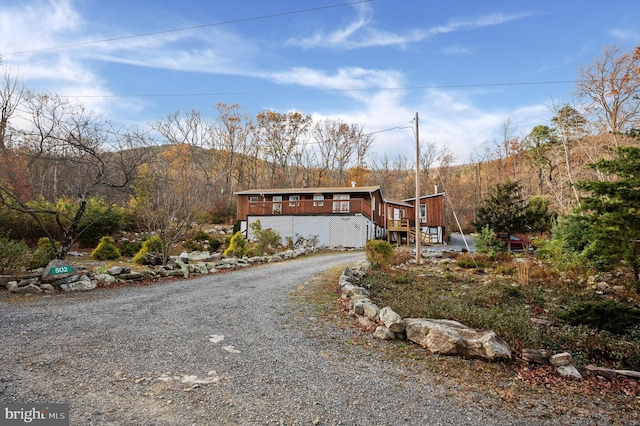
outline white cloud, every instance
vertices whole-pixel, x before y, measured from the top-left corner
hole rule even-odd
[[[637,30],[621,29],[615,29],[610,32],[611,36],[625,42],[629,42],[636,43],[640,42],[640,34]]]
[[[380,30],[372,27],[371,9],[364,4],[357,8],[357,15],[354,21],[348,24],[344,28],[340,28],[327,33],[321,30],[306,38],[298,39],[289,39],[286,45],[297,46],[307,49],[320,47],[324,48],[343,49],[350,50],[370,47],[389,46],[397,46],[403,48],[409,44],[423,41],[438,35],[460,31],[467,31],[484,27],[498,25],[531,16],[527,13],[510,15],[501,13],[495,13],[468,20],[457,20],[451,21],[446,24],[424,29],[416,29],[400,33],[394,33]]]

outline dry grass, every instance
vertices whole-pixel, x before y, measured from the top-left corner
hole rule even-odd
[[[586,374],[581,382],[558,377],[551,367],[528,365],[524,362],[494,363],[435,355],[407,341],[384,342],[373,339],[368,331],[362,330],[362,338],[350,340],[349,344],[357,344],[386,355],[389,360],[436,385],[447,387],[451,395],[463,399],[498,405],[502,408],[510,407],[520,413],[527,412],[533,417],[552,418],[561,413],[587,419],[616,412],[608,421],[612,424],[626,424],[639,421],[640,403],[640,389],[638,381],[622,378],[606,381]],[[442,307],[445,300],[458,301],[464,293],[487,311],[487,305],[504,303],[508,306],[517,306],[521,299],[530,307],[525,318],[534,313],[541,316],[549,315],[550,310],[539,305],[549,303],[534,297],[541,290],[558,306],[581,295],[568,294],[567,287],[576,287],[560,280],[550,293],[532,284],[542,277],[549,279],[549,272],[528,266],[524,280],[518,268],[514,264],[515,276],[492,276],[487,270],[480,274],[475,270],[465,270],[447,262],[437,266],[428,265],[387,272],[374,272],[365,283],[373,294],[374,301],[381,306],[390,305],[403,316],[436,311],[434,304]],[[307,303],[321,316],[341,327],[361,329],[339,302],[336,284],[341,271],[336,269],[305,284],[293,293],[295,303]],[[520,338],[514,334],[511,340],[521,345]],[[510,286],[517,282],[519,287]],[[472,289],[482,286],[478,291]]]

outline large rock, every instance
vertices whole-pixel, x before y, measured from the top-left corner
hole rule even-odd
[[[77,281],[72,283],[59,285],[61,289],[67,292],[84,291],[88,291],[92,290],[96,288],[97,284],[95,280],[91,280],[85,279],[87,280],[83,280]]]
[[[16,286],[9,289],[10,292],[18,294],[38,294],[43,292],[43,291],[40,287],[35,284],[29,284],[25,286]]]
[[[551,356],[550,358],[550,362],[552,365],[557,367],[571,365],[573,362],[571,354],[567,352],[563,352],[563,353],[556,354]]]
[[[403,332],[405,329],[405,323],[402,319],[399,314],[395,313],[390,307],[385,307],[380,310],[379,315],[379,319],[384,323],[387,328],[395,333],[398,332]]]
[[[528,349],[522,349],[522,359],[529,362],[533,363],[542,364],[549,364],[549,356],[550,358],[549,352],[543,349],[538,350]]]
[[[557,372],[560,376],[565,377],[577,379],[582,379],[582,376],[576,368],[575,366],[571,365],[562,365],[557,367]]]
[[[52,259],[49,263],[42,271],[40,278],[40,281],[44,283],[51,282],[66,278],[73,275],[77,274],[74,267],[70,268],[70,272],[64,273],[51,274],[51,270],[54,268],[59,268],[69,266],[69,263],[65,261],[57,259]]]
[[[99,274],[95,276],[95,280],[100,283],[107,285],[113,284],[113,283],[117,281],[117,279],[113,276],[109,274]]]
[[[492,331],[485,331],[473,329],[455,321],[417,318],[404,318],[407,339],[424,347],[433,353],[448,355],[456,355],[487,360],[506,359],[512,359],[511,351],[507,344]]]
[[[396,338],[395,333],[390,330],[385,326],[378,326],[374,332],[373,334],[376,338],[384,340],[393,340]]]

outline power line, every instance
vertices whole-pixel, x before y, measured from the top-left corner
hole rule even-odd
[[[546,85],[559,84],[574,84],[581,81],[577,80],[558,80],[556,81],[524,82],[494,83],[484,83],[449,85],[439,85],[417,86],[369,88],[351,89],[325,89],[294,91],[258,91],[236,92],[184,93],[136,94],[104,95],[64,95],[64,97],[77,98],[115,98],[138,97],[196,97],[219,96],[228,96],[233,95],[237,96],[256,95],[290,94],[309,93],[338,93],[357,92],[386,91],[442,89],[471,88],[496,87],[521,86]]]
[[[267,19],[317,11],[371,2],[375,0],[358,0],[350,2],[337,4],[318,7],[258,16],[218,22],[209,24],[205,24],[175,29],[164,30],[140,34],[83,42],[37,49],[4,53],[0,53],[0,56],[6,56],[55,50],[89,45],[137,38],[163,34],[186,31],[210,27]]]

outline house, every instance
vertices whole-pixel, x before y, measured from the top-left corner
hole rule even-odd
[[[419,227],[422,233],[430,236],[432,242],[438,244],[443,244],[446,239],[446,230],[444,225],[445,221],[445,207],[444,203],[446,195],[445,193],[436,193],[419,197],[419,206],[420,210],[419,219]],[[404,199],[403,202],[410,204],[412,206],[413,218],[415,223],[415,214],[416,198]]]
[[[388,201],[384,199],[379,186],[365,186],[361,187],[330,187],[308,188],[264,189],[245,190],[237,192],[237,218],[241,229],[250,241],[253,236],[249,225],[260,219],[262,229],[271,228],[278,232],[282,238],[291,238],[294,242],[299,238],[309,239],[316,236],[319,245],[363,248],[368,240],[388,238],[389,219],[410,219],[396,224],[406,226],[399,230],[394,230],[397,242],[409,242],[412,237],[410,226],[413,222],[414,204],[409,201]],[[403,240],[398,232],[405,232]],[[425,221],[425,229],[429,228]],[[444,224],[439,225],[444,229]]]

